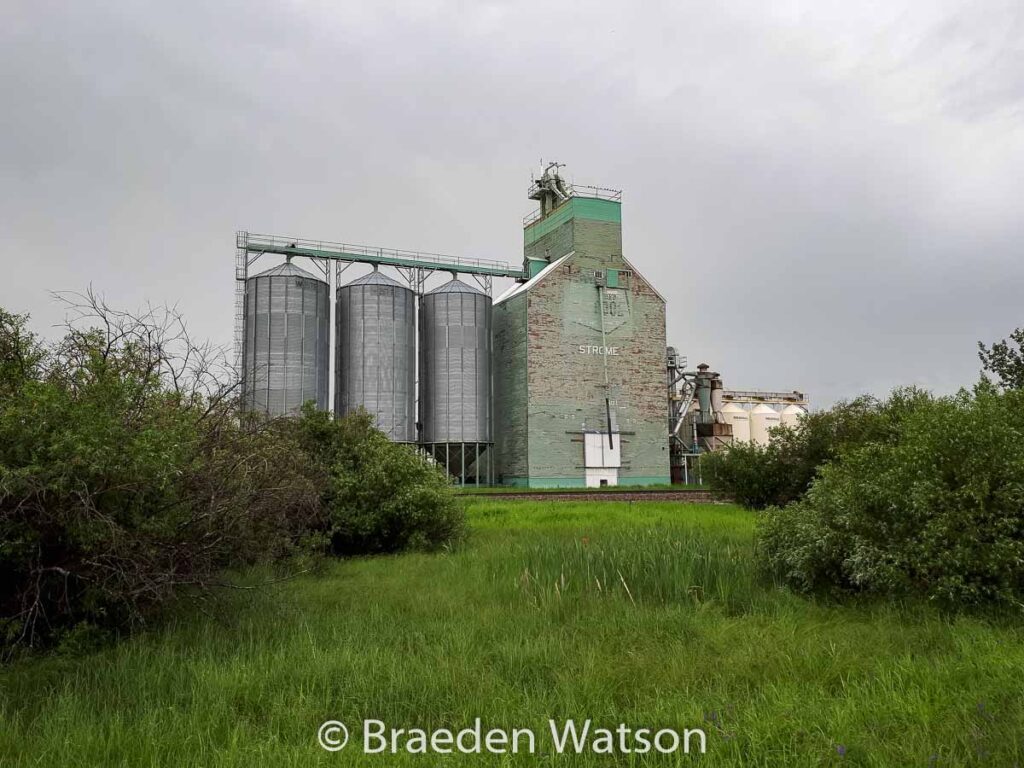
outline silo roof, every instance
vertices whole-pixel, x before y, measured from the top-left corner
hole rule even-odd
[[[291,276],[317,280],[324,282],[322,278],[318,277],[313,274],[302,269],[290,262],[286,262],[252,276],[253,277]]]
[[[396,280],[375,270],[369,274],[353,280],[342,287],[360,285],[381,285],[395,287],[408,288]]]
[[[457,279],[453,278],[452,280],[428,292],[426,295],[446,293],[459,293],[482,294],[483,292]]]

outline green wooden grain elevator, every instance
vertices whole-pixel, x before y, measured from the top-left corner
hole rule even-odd
[[[495,455],[497,478],[501,484],[528,487],[571,487],[668,483],[670,478],[666,408],[666,346],[665,301],[622,254],[621,193],[606,189],[565,185],[553,163],[530,189],[530,198],[540,202],[540,211],[527,219],[524,229],[524,270],[531,278],[513,287],[495,302],[493,320]]]

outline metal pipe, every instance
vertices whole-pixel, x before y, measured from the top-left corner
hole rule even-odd
[[[599,285],[597,287],[599,302],[599,307],[601,330],[603,368],[604,378],[607,427],[609,442],[609,450],[614,450],[614,443],[612,435],[612,427],[610,409],[610,386],[608,368],[607,339],[606,335],[604,305],[604,295],[602,291],[603,286]]]

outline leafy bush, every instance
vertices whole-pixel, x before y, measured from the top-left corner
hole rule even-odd
[[[949,606],[993,602],[1021,606],[1024,601],[1024,393],[1017,391],[1000,395],[984,385],[971,394],[965,392],[953,398],[921,400],[904,413],[899,434],[894,439],[869,443],[845,452],[837,462],[824,466],[804,499],[785,508],[770,508],[759,524],[760,555],[766,572],[798,591],[837,594],[856,592],[900,596],[917,594]]]
[[[738,503],[757,509],[773,506],[783,506],[801,498],[807,491],[821,467],[833,461],[848,450],[870,443],[892,444],[901,434],[903,420],[920,405],[931,401],[930,394],[914,388],[898,389],[885,402],[866,396],[838,404],[831,409],[806,415],[795,428],[782,426],[773,430],[771,442],[765,446],[741,443],[702,457],[702,470],[713,491],[729,496]]]
[[[394,443],[372,425],[372,417],[362,410],[335,420],[307,405],[299,425],[303,447],[326,469],[330,479],[324,497],[332,552],[336,554],[367,554],[415,550],[433,550],[457,542],[465,533],[465,517],[444,471],[428,458],[409,446]]]
[[[351,554],[435,549],[460,539],[465,517],[442,470],[411,448],[389,442],[364,412],[336,421],[308,404],[301,419],[271,419],[241,412],[232,388],[234,379],[217,348],[192,343],[179,316],[168,310],[151,310],[135,315],[112,310],[90,292],[68,304],[73,315],[60,342],[46,347],[27,329],[27,318],[0,311],[0,645],[70,643],[142,623],[185,593],[205,597],[224,582],[224,570],[251,563],[277,561],[316,549]]]
[[[701,473],[705,482],[716,493],[725,495],[741,505],[755,509],[762,509],[772,504],[785,503],[779,500],[786,498],[782,486],[788,479],[774,468],[777,452],[770,451],[764,446],[752,443],[737,443],[724,449],[700,457]]]
[[[133,316],[111,311],[89,295],[80,318],[55,347],[46,348],[25,328],[25,317],[0,313],[0,642],[34,645],[49,642],[76,625],[118,630],[141,622],[179,595],[216,586],[225,567],[287,556],[317,522],[320,489],[316,472],[287,429],[271,421],[239,420],[229,391],[217,383],[215,356],[191,343],[171,312]]]
[[[1017,328],[1010,335],[1010,340],[1003,339],[994,343],[989,347],[978,341],[979,356],[985,372],[994,374],[999,385],[1006,389],[1024,389],[1024,328]]]

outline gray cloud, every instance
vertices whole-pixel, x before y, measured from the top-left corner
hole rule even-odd
[[[976,379],[975,340],[998,338],[1024,322],[1020,299],[1024,277],[1019,189],[1024,172],[1024,14],[1018,3],[513,3],[404,2],[392,3],[61,4],[17,2],[0,12],[0,202],[5,279],[0,282],[0,305],[31,311],[42,328],[61,318],[46,292],[94,285],[119,305],[151,300],[178,303],[200,333],[227,343],[232,335],[234,230],[245,229],[519,261],[527,178],[540,157],[562,160],[578,182],[623,187],[625,253],[668,298],[670,343],[723,371],[728,387],[805,388],[818,404],[907,382],[949,391]]]

